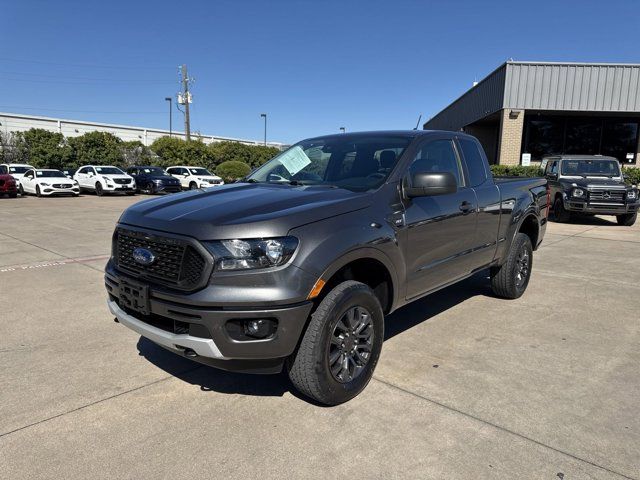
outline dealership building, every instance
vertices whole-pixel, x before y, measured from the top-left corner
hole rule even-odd
[[[597,154],[615,156],[622,164],[636,166],[640,159],[639,129],[640,117],[640,64],[528,62],[507,61],[424,124],[425,129],[463,131],[477,137],[483,145],[491,164],[514,165],[540,161],[544,156],[558,154]]]

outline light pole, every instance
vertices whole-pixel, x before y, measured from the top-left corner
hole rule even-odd
[[[345,127],[341,127],[339,128],[341,132],[341,133],[345,133]]]
[[[169,127],[170,135],[168,136],[172,137],[172,98],[170,97],[165,97],[165,99],[169,104]]]
[[[267,141],[267,114],[265,113],[260,114],[261,118],[264,118],[264,144],[266,147]]]

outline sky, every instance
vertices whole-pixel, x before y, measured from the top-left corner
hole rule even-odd
[[[0,0],[0,111],[168,129],[168,103],[163,99],[179,92],[178,65],[185,63],[193,79],[192,130],[204,134],[262,140],[263,132],[262,112],[268,115],[268,140],[289,143],[308,137],[337,132],[343,126],[348,131],[413,128],[422,113],[422,123],[507,60],[605,62],[640,63],[639,37],[640,13],[637,1],[413,1],[405,0],[383,1],[277,1],[216,0],[212,1],[66,1]],[[173,108],[174,130],[183,130],[183,115]]]

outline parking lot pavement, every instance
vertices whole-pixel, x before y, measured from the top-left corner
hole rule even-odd
[[[190,362],[165,351],[113,322],[106,308],[102,273],[113,227],[124,207],[143,198],[84,196],[80,198],[36,198],[0,199],[0,384],[0,478],[256,478],[330,478],[347,475],[363,478],[514,478],[579,479],[640,478],[640,368],[640,324],[637,304],[640,292],[640,225],[621,228],[606,217],[565,224],[550,224],[542,247],[535,255],[532,281],[526,294],[516,302],[492,298],[483,273],[404,308],[386,318],[387,337],[374,379],[360,397],[333,409],[313,405],[293,393],[285,375],[261,377],[226,373]]]

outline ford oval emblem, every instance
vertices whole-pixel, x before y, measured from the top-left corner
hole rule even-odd
[[[134,249],[132,254],[134,261],[142,265],[149,265],[153,263],[156,258],[154,253],[146,248],[139,247]]]

